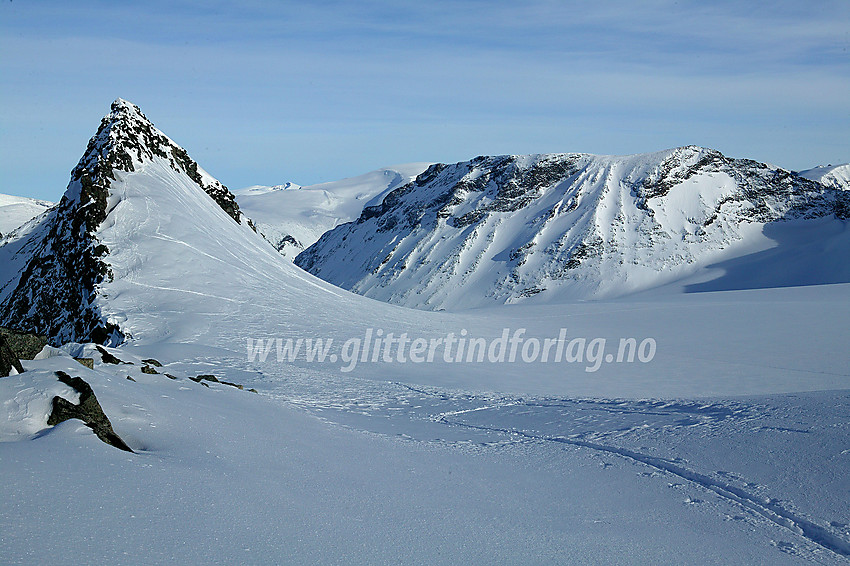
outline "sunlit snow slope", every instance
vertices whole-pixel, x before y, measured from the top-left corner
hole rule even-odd
[[[24,197],[19,197],[0,194],[0,238],[18,228],[30,220],[41,214],[53,205],[53,203]]]
[[[289,183],[272,187],[254,186],[234,192],[240,207],[252,220],[260,233],[286,257],[292,258],[319,239],[322,234],[340,224],[354,220],[360,215],[364,207],[380,201],[386,193],[409,182],[427,168],[428,163],[413,163],[385,168],[352,178],[303,187]]]
[[[335,228],[295,259],[298,265],[332,283],[370,297],[407,306],[430,309],[453,309],[519,302],[545,302],[621,296],[697,276],[700,283],[723,272],[701,273],[705,267],[783,244],[782,251],[808,245],[812,242],[834,249],[821,257],[802,284],[850,282],[850,269],[832,260],[850,254],[845,232],[850,200],[846,192],[771,166],[747,160],[731,159],[711,149],[690,146],[662,152],[622,157],[579,154],[483,157],[455,165],[434,165],[412,182],[389,193],[379,205],[365,208],[358,220]],[[801,222],[820,223],[821,230],[798,230]],[[813,239],[792,240],[809,234]],[[775,258],[782,266],[785,256]]]
[[[345,319],[361,322],[366,311],[376,320],[405,320],[405,310],[347,293],[302,271],[279,254],[245,219],[231,193],[189,158],[185,151],[154,127],[134,104],[118,99],[89,145],[60,204],[37,222],[30,223],[0,249],[0,324],[45,333],[57,345],[70,340],[120,343],[126,340],[148,343],[163,340],[212,344],[224,342],[243,351],[245,337],[282,331],[291,327],[328,332],[344,328]],[[359,188],[373,176],[398,178],[381,172],[350,183],[348,195],[355,201]]]

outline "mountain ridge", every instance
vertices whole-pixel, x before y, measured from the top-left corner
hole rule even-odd
[[[663,151],[629,156],[602,156],[575,153],[479,157],[466,162],[434,165],[412,182],[387,194],[380,204],[365,208],[357,221],[334,228],[296,258],[296,264],[333,284],[380,300],[425,309],[462,308],[521,301],[547,291],[550,299],[569,300],[619,296],[666,283],[724,257],[723,250],[756,239],[750,228],[781,219],[835,217],[845,221],[850,210],[847,193],[787,171],[750,160],[729,158],[717,151],[692,145]]]

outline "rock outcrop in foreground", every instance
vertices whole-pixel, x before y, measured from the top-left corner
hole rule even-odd
[[[67,373],[59,371],[56,375],[60,381],[77,391],[80,395],[79,404],[74,404],[59,396],[54,397],[52,403],[52,410],[48,418],[47,425],[53,426],[70,419],[78,419],[85,423],[103,442],[120,449],[129,452],[134,452],[113,430],[112,425],[99,403],[90,385],[80,377],[71,377]]]

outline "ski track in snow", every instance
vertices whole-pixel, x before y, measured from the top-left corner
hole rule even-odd
[[[448,419],[445,415],[440,415],[437,419],[449,425],[492,431],[521,436],[535,440],[562,443],[617,455],[671,474],[714,492],[726,499],[754,511],[776,524],[802,536],[825,549],[850,558],[850,543],[841,539],[815,523],[797,515],[784,508],[773,500],[767,500],[736,487],[679,465],[672,461],[623,448],[566,437],[550,437],[507,428],[479,426]]]
[[[137,286],[152,289],[192,294],[199,296],[206,297],[233,303],[240,304],[245,302],[227,297],[206,293],[184,289],[174,288],[162,286],[158,286],[141,283],[137,281],[127,281],[130,283]]]
[[[769,522],[785,532],[800,537],[799,543],[777,540],[771,542],[785,552],[818,562],[827,554],[841,561],[850,559],[850,537],[833,532],[845,522],[814,518],[795,508],[790,498],[766,495],[771,487],[747,480],[742,474],[725,470],[710,472],[699,469],[698,464],[680,456],[664,457],[651,454],[647,446],[640,450],[626,445],[637,440],[646,444],[645,430],[674,436],[687,428],[705,429],[706,434],[728,434],[723,431],[771,431],[777,433],[810,433],[808,429],[758,424],[777,416],[775,407],[744,401],[688,401],[525,398],[449,391],[414,386],[399,382],[358,386],[349,382],[332,393],[325,389],[294,393],[292,385],[286,394],[271,393],[285,402],[299,406],[327,422],[364,432],[398,436],[412,441],[448,443],[462,448],[495,449],[519,442],[575,447],[649,467],[668,479],[672,476],[697,489],[711,491],[724,502]],[[566,434],[546,433],[546,428],[574,429]],[[531,426],[510,426],[517,419]],[[699,503],[703,500],[689,498],[686,503]]]

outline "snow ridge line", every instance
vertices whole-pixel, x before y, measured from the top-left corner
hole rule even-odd
[[[823,527],[782,507],[773,500],[765,500],[742,489],[681,466],[663,458],[651,456],[623,448],[566,437],[554,437],[505,428],[476,425],[450,420],[443,415],[437,415],[434,420],[448,425],[521,436],[534,440],[563,443],[616,455],[669,473],[714,492],[723,498],[739,504],[759,514],[777,525],[788,529],[820,547],[846,558],[850,558],[850,543],[828,531]]]

